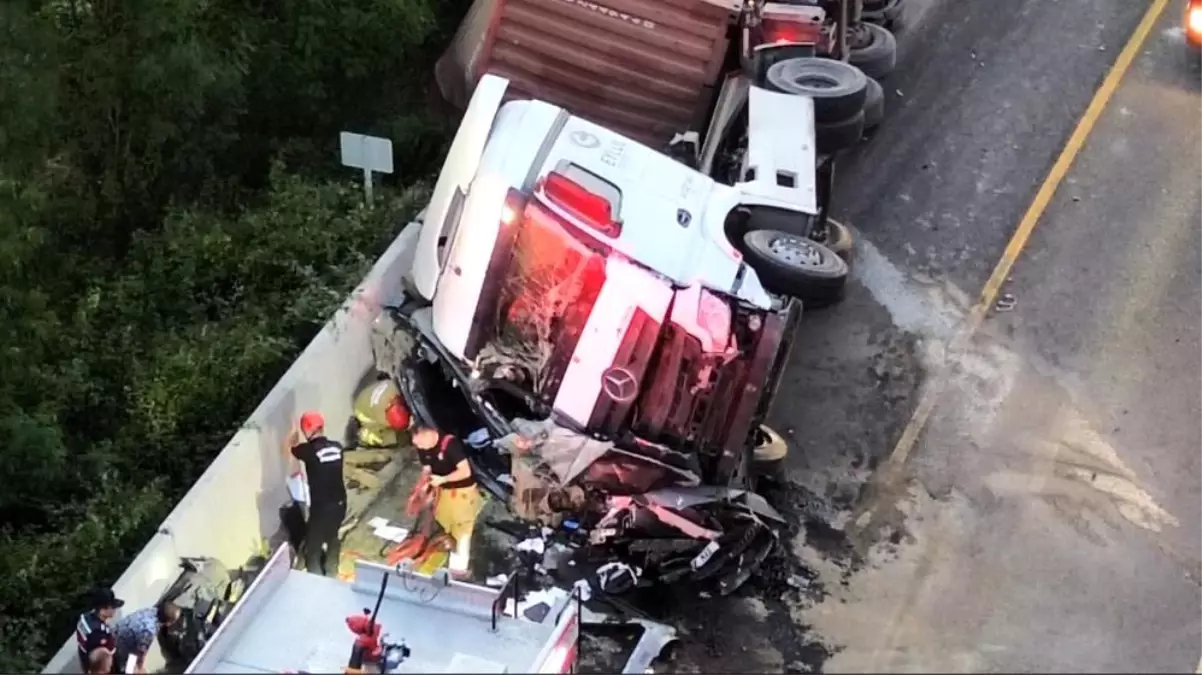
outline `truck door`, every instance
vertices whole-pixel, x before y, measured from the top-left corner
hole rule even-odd
[[[414,289],[428,301],[433,299],[445,257],[443,247],[449,246],[448,234],[452,232],[461,211],[467,190],[476,172],[498,111],[509,84],[507,79],[487,74],[476,88],[448,153],[424,216],[420,219],[421,229],[409,278]]]

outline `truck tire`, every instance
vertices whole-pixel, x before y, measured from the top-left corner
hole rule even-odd
[[[830,59],[798,57],[781,61],[769,67],[766,76],[768,86],[778,92],[807,96],[814,100],[816,122],[820,124],[848,119],[862,110],[866,98],[867,78],[859,68],[840,61]]]
[[[771,230],[752,230],[744,236],[745,254],[748,263],[756,272],[765,288],[776,293],[801,299],[803,303],[828,304],[840,298],[850,270],[845,261],[825,246],[805,237]]]
[[[883,88],[877,80],[870,77],[868,80],[868,85],[866,93],[866,101],[864,107],[865,129],[870,130],[875,129],[883,121],[885,109]]]
[[[861,17],[863,21],[876,24],[895,33],[904,27],[904,0],[866,0]]]
[[[828,217],[826,226],[827,230],[825,238],[817,240],[841,258],[851,267],[854,259],[855,235],[852,228]]]
[[[884,79],[895,69],[897,56],[897,42],[892,32],[881,26],[867,22],[861,22],[852,28],[857,44],[851,46],[848,61],[857,67],[869,78]]]
[[[816,149],[819,154],[829,154],[852,147],[862,139],[866,127],[864,112],[858,112],[854,115],[836,122],[820,123],[816,124]]]
[[[757,440],[756,446],[753,450],[753,461],[758,465],[774,464],[785,459],[788,453],[788,444],[778,433],[766,425],[761,424],[756,432]]]

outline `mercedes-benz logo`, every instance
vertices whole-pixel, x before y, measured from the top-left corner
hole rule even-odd
[[[596,148],[600,146],[600,140],[596,135],[584,130],[575,130],[569,133],[569,140],[573,143],[584,148]]]
[[[602,373],[602,390],[609,398],[618,403],[625,403],[633,400],[638,392],[638,382],[634,375],[629,370],[619,367],[611,367]]]

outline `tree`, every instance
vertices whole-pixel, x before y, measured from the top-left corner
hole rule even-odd
[[[433,59],[467,3],[435,0],[55,0],[0,3],[0,300],[0,471],[0,668],[10,673],[37,670],[70,633],[80,594],[91,585],[113,581],[180,497],[398,231],[422,194],[421,180],[437,168],[451,122],[428,107]],[[335,133],[343,127],[392,136],[405,189],[386,181],[375,209],[367,209],[334,160]]]

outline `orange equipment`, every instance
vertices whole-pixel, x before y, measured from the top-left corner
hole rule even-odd
[[[415,525],[408,535],[391,549],[387,555],[387,563],[394,566],[407,559],[412,560],[416,569],[424,572],[426,567],[438,567],[432,564],[436,556],[448,555],[454,546],[454,542],[450,536],[442,532],[435,532],[437,526],[434,517],[441,491],[432,485],[427,474],[423,474],[416,483],[407,501],[406,512],[408,516],[417,518]]]

